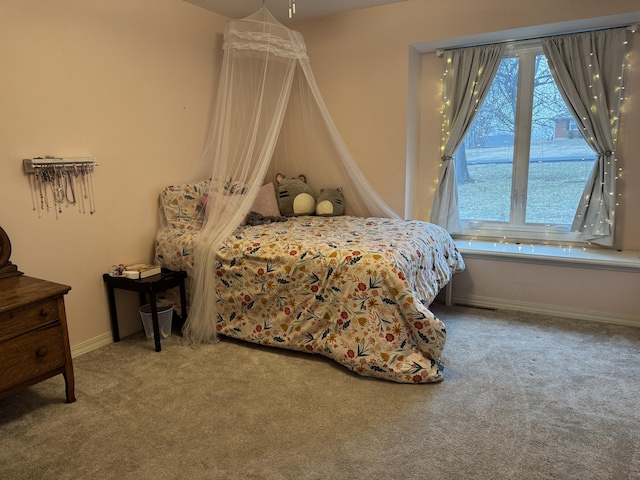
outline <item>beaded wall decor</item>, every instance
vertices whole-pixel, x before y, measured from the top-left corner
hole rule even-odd
[[[98,165],[97,160],[90,158],[59,158],[47,156],[43,158],[24,159],[24,172],[28,174],[34,211],[37,211],[40,218],[42,210],[48,213],[53,210],[57,218],[63,211],[63,207],[77,207],[80,213],[95,213],[95,200],[92,177],[94,167]]]

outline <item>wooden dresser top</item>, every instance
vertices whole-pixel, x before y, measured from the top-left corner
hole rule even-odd
[[[0,279],[0,314],[20,308],[49,298],[66,294],[71,290],[71,287],[23,275],[19,275],[6,278]]]

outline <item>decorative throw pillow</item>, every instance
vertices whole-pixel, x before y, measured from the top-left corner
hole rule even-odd
[[[259,190],[249,212],[241,224],[246,226],[248,217],[252,212],[256,212],[262,216],[267,217],[276,217],[280,216],[280,212],[275,192],[275,188],[272,182],[263,185]]]
[[[309,215],[315,214],[316,199],[312,189],[308,186],[304,175],[299,175],[298,178],[291,178],[285,177],[279,173],[276,177],[278,184],[278,204],[281,215],[286,216]]]
[[[323,216],[338,216],[344,214],[344,195],[342,189],[338,188],[339,189],[322,189],[317,201],[316,210],[316,215]]]
[[[204,214],[203,209],[202,200],[209,188],[209,181],[200,181],[198,182],[177,185],[173,185],[165,187],[160,194],[160,204],[166,219],[170,226],[174,228],[201,228]]]
[[[276,195],[274,184],[271,182],[264,185],[260,188],[256,197],[250,210],[259,213],[264,216],[280,216],[280,212]]]

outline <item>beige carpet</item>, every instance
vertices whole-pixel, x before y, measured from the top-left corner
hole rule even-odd
[[[74,359],[77,403],[66,405],[61,375],[0,401],[0,477],[4,479],[520,479],[640,479],[640,329],[545,316],[434,305],[433,309],[448,327],[446,380],[436,385],[405,385],[360,377],[324,358],[230,341],[195,349],[181,345],[175,333],[158,354],[140,333]]]

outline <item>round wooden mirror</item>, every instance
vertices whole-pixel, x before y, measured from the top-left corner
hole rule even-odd
[[[10,263],[9,261],[11,254],[11,245],[10,240],[8,236],[4,230],[0,226],[0,268],[4,267]]]
[[[9,238],[5,231],[0,226],[0,279],[16,275],[21,275],[22,273],[17,270],[17,266],[12,264],[13,263],[9,260],[11,255],[11,243]]]

